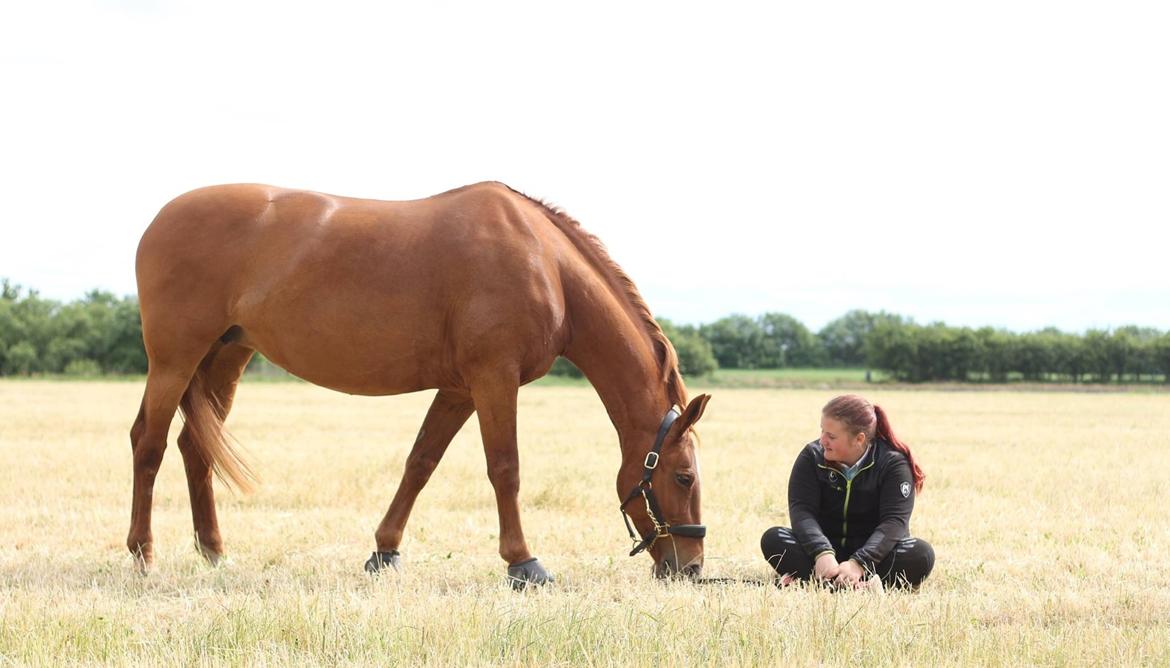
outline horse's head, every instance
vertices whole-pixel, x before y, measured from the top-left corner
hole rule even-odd
[[[647,550],[653,558],[655,576],[662,577],[678,573],[694,577],[700,574],[703,562],[703,538],[706,529],[701,524],[700,497],[700,477],[693,426],[701,418],[710,395],[701,395],[694,398],[680,414],[672,411],[663,419],[650,451],[644,455],[627,456],[618,477],[618,491],[623,501],[623,508],[636,529],[635,540],[640,542],[631,553]]]

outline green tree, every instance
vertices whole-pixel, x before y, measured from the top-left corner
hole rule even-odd
[[[1110,371],[1116,375],[1118,382],[1124,382],[1125,373],[1130,369],[1137,343],[1131,331],[1122,329],[1112,331],[1109,337],[1106,349],[1109,362]]]
[[[1066,378],[1072,382],[1079,383],[1087,369],[1085,352],[1082,337],[1059,331],[1051,327],[1041,332],[1046,337],[1046,344],[1050,349],[1052,368],[1048,371]]]
[[[866,364],[873,368],[883,370],[896,379],[915,381],[923,380],[918,375],[918,341],[917,332],[920,328],[911,322],[886,321],[877,323],[865,340]]]
[[[917,382],[947,379],[946,362],[947,340],[949,333],[948,328],[942,322],[936,322],[926,326],[914,327],[909,330],[916,340],[915,352],[911,359],[910,380]]]
[[[5,361],[7,358],[7,349],[20,340],[17,332],[18,324],[12,311],[12,300],[6,299],[0,299],[0,374],[2,374],[5,367]],[[7,281],[3,287],[7,289]]]
[[[21,286],[11,283],[8,278],[0,279],[0,301],[16,301],[19,297]]]
[[[21,341],[7,349],[4,372],[10,374],[28,375],[39,370],[39,363],[38,354],[34,346],[28,341]]]
[[[44,371],[55,373],[63,372],[66,367],[76,361],[89,359],[86,355],[86,347],[84,341],[74,338],[66,338],[58,337],[51,340],[46,347],[42,366]]]
[[[1140,383],[1143,375],[1152,375],[1158,373],[1157,365],[1155,359],[1155,343],[1161,337],[1161,332],[1152,328],[1130,325],[1121,327],[1114,331],[1113,336],[1125,340],[1125,344],[1118,347],[1128,348],[1122,364],[1124,372],[1134,380]]]
[[[1008,351],[1010,367],[1021,373],[1025,380],[1036,382],[1043,380],[1044,373],[1054,367],[1050,348],[1043,334],[1034,333],[1019,334],[1011,336]]]
[[[680,372],[686,377],[695,377],[710,374],[718,368],[718,363],[715,357],[710,343],[702,337],[694,326],[688,325],[675,325],[667,319],[658,319],[659,324],[675,348],[679,361]]]
[[[6,282],[0,286],[0,293],[4,298],[0,302],[0,346],[5,349],[5,365],[2,373],[18,373],[26,375],[43,371],[45,351],[51,338],[52,319],[58,305],[52,301],[41,299],[36,291],[29,291],[21,298],[21,288]]]
[[[1111,348],[1110,334],[1103,330],[1091,329],[1086,332],[1083,338],[1085,345],[1086,366],[1089,372],[1093,374],[1096,382],[1101,383],[1108,383],[1111,379],[1111,375],[1114,367],[1113,352]]]
[[[866,364],[865,340],[879,322],[887,322],[895,324],[903,323],[904,319],[900,316],[882,311],[875,313],[862,310],[853,310],[827,324],[817,335],[825,352],[828,364],[835,366],[860,366]]]
[[[585,377],[582,371],[566,358],[562,357],[557,357],[548,373],[550,375],[577,378]]]
[[[971,328],[948,328],[944,338],[944,362],[943,369],[944,375],[947,379],[962,382],[967,382],[972,371],[980,369],[983,362],[983,351],[980,339]]]
[[[1152,356],[1154,368],[1163,375],[1163,382],[1170,384],[1170,331],[1168,331],[1154,341],[1152,345],[1153,349]]]
[[[1012,336],[1008,331],[987,327],[978,329],[975,333],[982,351],[982,367],[989,381],[1001,383],[1007,381],[1011,365],[1009,357],[1009,349]]]
[[[111,302],[105,307],[108,312],[107,324],[103,329],[103,335],[95,344],[93,351],[103,370],[108,373],[146,373],[148,365],[143,342],[141,319],[137,299],[133,297],[126,297]]]
[[[805,325],[790,315],[779,313],[766,313],[759,318],[758,323],[761,334],[757,356],[757,366],[765,368],[800,367],[811,367],[821,365],[825,358],[820,342],[808,329]]]
[[[101,371],[109,373],[145,373],[147,365],[142,339],[140,315],[135,297],[118,298],[111,293],[95,290],[79,300],[62,305],[54,301],[42,299],[36,291],[26,291],[6,280],[0,280],[0,373],[15,373],[62,372],[72,365],[74,369],[89,370],[96,364]],[[20,343],[28,345],[16,350],[16,360],[9,360],[13,350]],[[29,346],[35,355],[28,355]]]
[[[4,372],[4,361],[6,357],[6,351],[18,343],[27,340],[27,333],[23,322],[19,317],[18,305],[20,300],[21,287],[10,283],[6,278],[0,282],[0,373]]]
[[[763,331],[757,321],[744,315],[736,314],[699,327],[699,334],[710,343],[714,355],[720,368],[758,368],[760,364],[760,351],[762,347]]]

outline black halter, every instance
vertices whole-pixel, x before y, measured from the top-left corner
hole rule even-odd
[[[667,433],[674,422],[680,415],[677,410],[672,407],[665,415],[660,425],[654,445],[644,460],[644,468],[641,480],[624,499],[619,507],[631,539],[635,544],[629,556],[633,556],[649,548],[659,539],[674,535],[691,538],[705,538],[706,529],[705,525],[671,525],[662,520],[663,514],[654,495],[651,478],[659,460],[661,450]],[[625,509],[626,505],[640,494],[644,498],[648,515],[653,525],[652,529],[639,540],[638,536]]]

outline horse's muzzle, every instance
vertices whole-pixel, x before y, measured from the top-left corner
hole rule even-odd
[[[662,561],[656,564],[653,569],[655,577],[662,579],[669,578],[677,578],[694,579],[701,576],[703,566],[701,556],[692,559],[684,564],[680,567],[674,554],[669,554]]]

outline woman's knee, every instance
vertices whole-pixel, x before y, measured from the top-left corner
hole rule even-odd
[[[770,527],[762,536],[760,542],[763,555],[767,559],[783,554],[798,544],[788,527]]]
[[[761,538],[761,547],[764,557],[772,568],[782,575],[793,575],[800,579],[806,579],[811,575],[812,563],[790,529],[786,527],[771,527]]]
[[[934,565],[935,557],[933,546],[928,542],[919,538],[907,538],[898,542],[894,551],[894,562],[888,575],[889,583],[896,586],[906,586],[915,588],[930,575]]]
[[[913,539],[916,541],[911,551],[915,556],[917,562],[919,563],[922,575],[919,581],[929,575],[933,568],[935,561],[935,553],[932,545],[927,541],[920,539]]]

